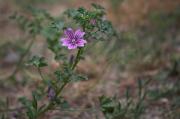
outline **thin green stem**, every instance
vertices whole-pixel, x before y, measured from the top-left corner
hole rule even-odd
[[[78,52],[76,56],[75,61],[71,68],[73,70],[74,70],[81,58],[81,56],[83,52],[83,49],[85,48],[79,48]],[[54,100],[50,101],[46,108],[40,112],[38,116],[41,116],[42,115],[49,110],[53,109],[54,107],[53,101]],[[65,87],[69,82],[70,81],[68,77],[65,82],[63,84],[59,89],[60,90],[57,90],[56,94],[54,98],[55,98],[59,97],[61,93]],[[83,24],[83,29],[85,32],[85,27]]]
[[[52,110],[54,107],[53,101],[50,101],[50,102],[46,108],[38,114],[41,115],[48,111],[48,110]],[[61,93],[64,88],[67,84],[69,82],[67,82],[63,84],[57,92],[55,96],[56,99]]]
[[[9,78],[14,77],[19,70],[25,57],[30,50],[34,42],[35,38],[33,38],[28,45],[26,50],[25,50],[17,64],[16,68],[15,69],[11,75],[10,74]]]
[[[71,69],[74,70],[74,69],[78,63],[80,59],[81,55],[83,51],[83,48],[79,48],[75,61]]]
[[[38,66],[38,72],[42,80],[45,81],[45,79],[42,73],[40,68]]]
[[[83,51],[83,48],[79,48],[75,61],[72,67],[70,68],[73,70],[74,70],[78,63],[80,59],[80,57]],[[70,81],[67,77],[67,79],[59,89],[58,89],[54,98],[55,98],[59,97],[61,93],[65,87],[69,82]],[[46,108],[39,113],[39,116],[43,115],[43,114],[49,110],[52,110],[54,107],[54,103],[53,105],[54,101],[52,101],[54,100],[50,101]]]

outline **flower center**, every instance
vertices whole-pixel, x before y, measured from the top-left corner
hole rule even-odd
[[[72,44],[76,44],[76,40],[74,39],[71,40]]]

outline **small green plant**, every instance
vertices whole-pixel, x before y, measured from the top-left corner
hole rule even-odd
[[[40,9],[37,9],[30,7],[29,8],[33,17],[30,19],[24,16],[14,14],[11,18],[16,20],[22,29],[28,33],[33,37],[33,42],[37,41],[36,40],[36,36],[39,35],[43,36],[46,40],[48,45],[49,50],[53,52],[55,57],[53,58],[61,64],[58,69],[54,73],[55,79],[50,79],[41,72],[41,68],[48,67],[48,64],[45,57],[37,56],[33,56],[26,65],[36,67],[43,82],[32,92],[32,99],[28,99],[27,97],[18,98],[22,105],[20,113],[16,115],[22,115],[18,118],[28,117],[28,119],[37,119],[42,117],[46,115],[46,113],[57,108],[63,108],[68,107],[67,101],[62,97],[62,93],[64,89],[68,84],[76,81],[87,80],[88,78],[82,74],[76,73],[76,67],[82,58],[83,59],[86,48],[86,46],[92,42],[100,40],[107,40],[111,37],[115,37],[115,31],[111,23],[107,20],[103,19],[105,12],[103,7],[96,4],[92,4],[92,10],[88,10],[82,7],[75,9],[70,9],[64,12],[64,14],[59,18],[53,17],[45,11]],[[15,71],[11,76],[14,76],[22,62],[22,61],[29,51],[33,43],[31,42],[28,47],[26,51],[23,55]],[[70,50],[78,51],[69,57],[68,55]],[[15,110],[16,114],[19,112]]]
[[[106,118],[107,119],[139,119],[141,115],[145,110],[145,99],[146,95],[148,92],[146,88],[148,83],[151,81],[149,80],[148,80],[144,82],[140,80],[138,80],[138,89],[137,93],[138,97],[137,99],[134,99],[134,97],[130,96],[130,92],[129,88],[127,88],[125,94],[125,98],[123,102],[123,100],[119,100],[115,97],[109,97],[103,96],[99,98],[100,102],[101,111],[102,111]]]

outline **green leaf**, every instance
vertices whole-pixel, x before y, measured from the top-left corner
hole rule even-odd
[[[72,81],[84,81],[88,80],[88,77],[80,74],[76,74],[71,78],[73,78]]]
[[[100,5],[93,3],[91,4],[94,8],[99,9],[103,9],[105,8]]]
[[[62,72],[58,70],[59,71],[55,71],[55,73],[54,73],[57,79],[61,81],[63,80],[63,73]]]
[[[44,57],[33,56],[33,57],[29,62],[29,63],[27,64],[32,65],[39,68],[42,67],[48,66],[47,65],[47,64]]]
[[[67,59],[65,55],[66,54],[58,54],[55,56],[55,60],[63,60],[63,61]]]
[[[56,103],[61,107],[59,108],[66,109],[70,107],[70,106],[68,102],[62,97],[57,98],[55,99]]]
[[[108,112],[109,113],[113,113],[115,104],[112,99],[104,96],[101,96],[99,100],[100,100],[100,104],[103,112],[105,113]]]
[[[37,94],[33,93],[33,98],[32,105],[35,110],[39,109],[38,108],[37,100],[36,95]]]

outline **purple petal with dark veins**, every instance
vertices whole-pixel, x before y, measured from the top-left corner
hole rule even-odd
[[[61,39],[62,45],[63,46],[68,46],[71,42],[71,40],[67,38],[63,38]]]
[[[77,47],[77,45],[75,44],[69,44],[68,47],[68,49],[76,49]]]
[[[85,32],[83,32],[79,29],[77,30],[76,30],[74,35],[76,39],[80,39],[84,37],[83,36],[85,35]]]
[[[74,37],[74,30],[73,32],[72,28],[69,28],[65,30],[64,33],[68,38],[73,39]]]
[[[60,39],[60,41],[62,44],[62,46],[65,46],[69,48],[67,49],[75,49],[79,47],[83,47],[87,42],[87,41],[83,39],[83,37],[85,33],[86,32],[84,32],[79,29],[74,32],[71,28],[69,28],[65,30],[64,33],[66,37]]]
[[[77,42],[77,46],[82,47],[87,43],[87,41],[83,39],[79,39]]]

